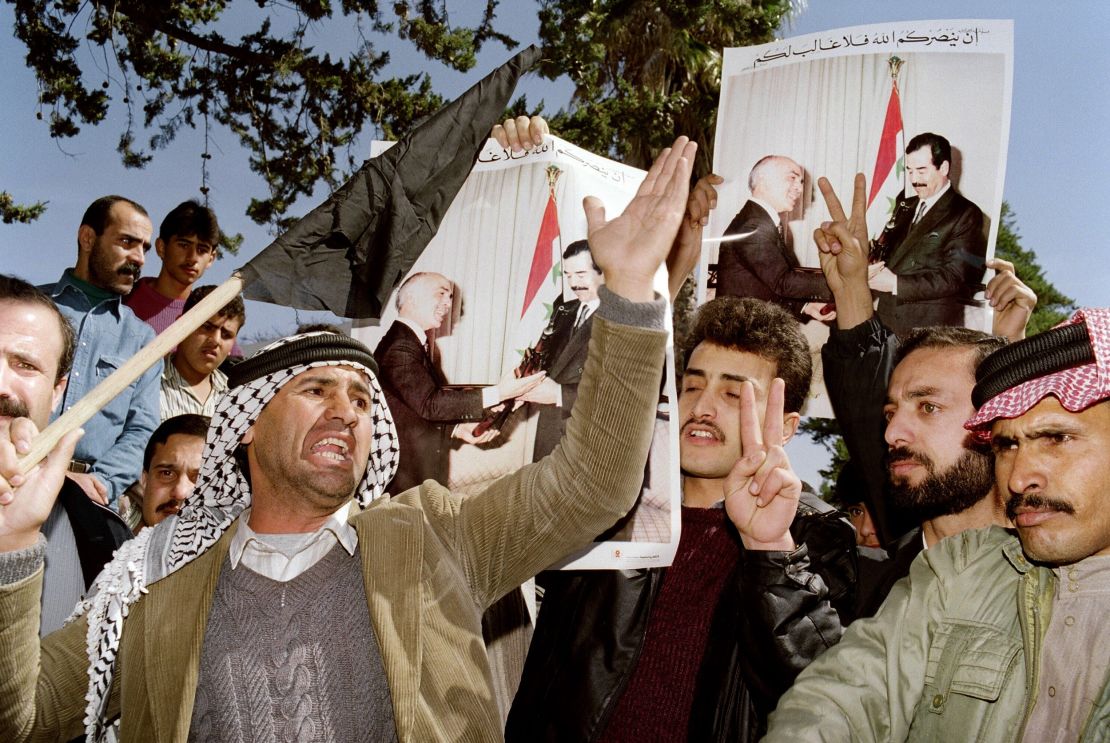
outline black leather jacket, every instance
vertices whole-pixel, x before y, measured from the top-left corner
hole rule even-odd
[[[842,622],[830,603],[845,611],[852,604],[856,570],[855,530],[838,513],[814,497],[805,495],[791,530],[800,547],[792,553],[744,551],[715,609],[707,651],[699,672],[688,734],[690,740],[755,741],[763,733],[769,713],[800,671],[841,636]],[[590,741],[600,737],[638,659],[651,609],[661,584],[665,568],[616,571],[567,571],[545,574],[545,597],[518,691],[507,719],[507,741]]]

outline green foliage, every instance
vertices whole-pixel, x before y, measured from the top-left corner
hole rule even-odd
[[[23,223],[28,223],[32,222],[42,215],[46,209],[46,202],[39,202],[29,205],[16,204],[11,194],[3,190],[0,194],[0,217],[4,224]]]
[[[397,35],[432,60],[463,72],[472,68],[483,44],[492,40],[512,50],[517,42],[494,28],[498,0],[487,0],[481,17],[473,27],[451,25],[446,0],[339,0],[254,0],[171,0],[155,3],[142,0],[85,3],[78,0],[6,0],[15,8],[15,36],[27,47],[27,62],[39,81],[39,118],[47,122],[52,137],[63,140],[105,120],[112,106],[122,107],[127,117],[116,146],[125,167],[143,168],[180,134],[210,120],[231,130],[249,154],[250,168],[264,179],[266,191],[253,197],[246,212],[254,221],[280,229],[288,225],[290,205],[322,183],[334,189],[357,163],[351,149],[367,128],[381,138],[395,138],[442,104],[426,73],[393,78],[383,77],[389,54],[377,51],[365,32]],[[701,144],[696,173],[708,172],[719,88],[720,48],[767,41],[790,7],[789,0],[540,0],[540,34],[546,48],[542,73],[551,78],[568,74],[577,87],[573,106],[551,118],[556,132],[587,148],[641,167],[680,130]],[[359,43],[341,58],[312,47],[312,40],[337,23],[355,29]],[[524,98],[514,102],[513,112],[524,112]]]
[[[827,466],[818,470],[822,480],[817,490],[818,495],[824,500],[828,501],[832,500],[834,485],[842,467],[849,460],[849,455],[843,439],[838,421],[834,419],[811,417],[802,420],[799,426],[799,434],[808,435],[814,442],[823,446],[830,456],[830,460]]]
[[[112,105],[122,105],[127,117],[117,148],[124,166],[142,168],[184,128],[195,129],[206,116],[231,130],[249,154],[250,167],[264,179],[268,192],[252,200],[247,212],[257,223],[285,226],[290,205],[322,182],[334,189],[362,158],[351,153],[353,143],[369,127],[377,137],[394,138],[443,104],[425,73],[381,79],[389,54],[377,51],[363,31],[398,34],[430,58],[462,72],[473,67],[481,45],[492,39],[511,49],[517,42],[493,29],[497,0],[487,0],[483,17],[475,28],[450,26],[445,0],[393,0],[384,11],[375,0],[292,0],[231,3],[227,0],[116,0],[113,4],[72,0],[6,0],[15,8],[15,35],[27,47],[27,61],[39,83],[39,118],[47,121],[52,138],[76,137],[84,126],[103,123]],[[344,58],[335,58],[310,46],[326,22],[356,29],[359,42]],[[252,29],[235,38],[214,29],[233,25]],[[223,17],[233,3],[238,14],[230,20]]]
[[[241,247],[245,237],[240,233],[231,235],[221,231],[219,239],[218,253],[217,257],[222,257],[225,255],[237,255]]]
[[[553,129],[580,146],[638,167],[647,167],[655,154],[679,133],[687,134],[699,144],[695,175],[709,173],[720,84],[721,48],[769,42],[776,28],[792,6],[784,0],[543,0],[540,15],[540,35],[546,51],[541,73],[553,79],[566,73],[576,86],[572,107],[552,117]]]
[[[1047,329],[1066,319],[1075,308],[1075,301],[1061,292],[1045,278],[1042,267],[1038,264],[1034,250],[1022,248],[1016,222],[1016,218],[1008,203],[1003,202],[995,251],[996,257],[1004,259],[1014,264],[1016,275],[1034,291],[1038,297],[1037,304],[1027,328],[1027,334],[1032,335]]]

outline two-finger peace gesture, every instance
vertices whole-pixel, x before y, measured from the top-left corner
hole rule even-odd
[[[724,503],[728,515],[740,533],[745,549],[792,551],[795,546],[788,529],[796,513],[801,490],[800,480],[793,471],[782,445],[784,426],[784,382],[776,377],[769,390],[762,430],[758,419],[754,389],[749,381],[741,386],[740,417],[740,435],[742,455],[724,481]]]
[[[832,221],[824,223],[815,231],[814,238],[819,250],[820,263],[831,289],[836,293],[844,282],[859,281],[866,283],[869,244],[866,221],[866,180],[862,174],[857,174],[854,183],[852,209],[850,216],[846,214],[841,203],[829,181],[823,177],[819,179],[818,185],[826,203]]]

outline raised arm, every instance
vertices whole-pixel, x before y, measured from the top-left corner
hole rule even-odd
[[[821,267],[837,307],[837,328],[849,329],[869,320],[873,314],[872,298],[868,283],[868,244],[866,220],[866,180],[861,172],[855,176],[851,216],[846,215],[839,199],[829,181],[823,177],[818,180],[818,186],[825,200],[831,219],[815,230],[814,238],[818,248]]]
[[[13,741],[49,739],[68,740],[81,733],[87,661],[81,622],[50,635],[40,649],[39,628],[45,544],[40,531],[56,500],[81,430],[67,434],[42,462],[24,476],[19,474],[18,457],[30,450],[31,441],[38,432],[31,420],[20,418],[12,420],[0,419],[0,740]]]
[[[871,292],[868,286],[868,260],[866,222],[866,182],[863,174],[857,174],[854,181],[851,215],[847,214],[828,180],[822,177],[818,183],[832,220],[822,224],[814,236],[820,252],[821,266],[834,296],[837,309],[836,325],[821,353],[827,392],[851,458],[859,467],[867,486],[868,502],[882,541],[887,541],[896,536],[888,518],[883,495],[886,481],[884,430],[886,426],[883,410],[889,378],[898,344],[897,337],[874,317]]]
[[[1036,306],[1037,297],[1034,291],[1018,277],[1013,264],[1000,258],[995,258],[987,261],[987,267],[996,271],[995,275],[988,283],[986,289],[986,297],[994,311],[992,334],[1014,341],[1025,338],[1028,323]]]
[[[666,338],[662,325],[664,302],[653,290],[653,278],[671,248],[686,206],[691,164],[696,147],[682,137],[656,160],[633,200],[619,217],[607,222],[601,203],[591,197],[585,200],[591,250],[605,277],[601,304],[595,316],[588,357],[577,400],[562,443],[545,459],[500,480],[480,494],[462,500],[458,507],[460,524],[452,519],[451,530],[465,536],[461,547],[472,589],[480,600],[489,602],[608,528],[632,506],[638,493],[653,430]]]

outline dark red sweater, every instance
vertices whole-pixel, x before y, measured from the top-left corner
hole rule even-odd
[[[723,508],[683,508],[681,538],[673,564],[666,571],[661,587],[652,607],[641,652],[635,668],[601,739],[607,743],[622,741],[685,741],[697,676],[704,655],[711,623],[723,589],[739,558],[739,542],[728,525],[728,516]]]

